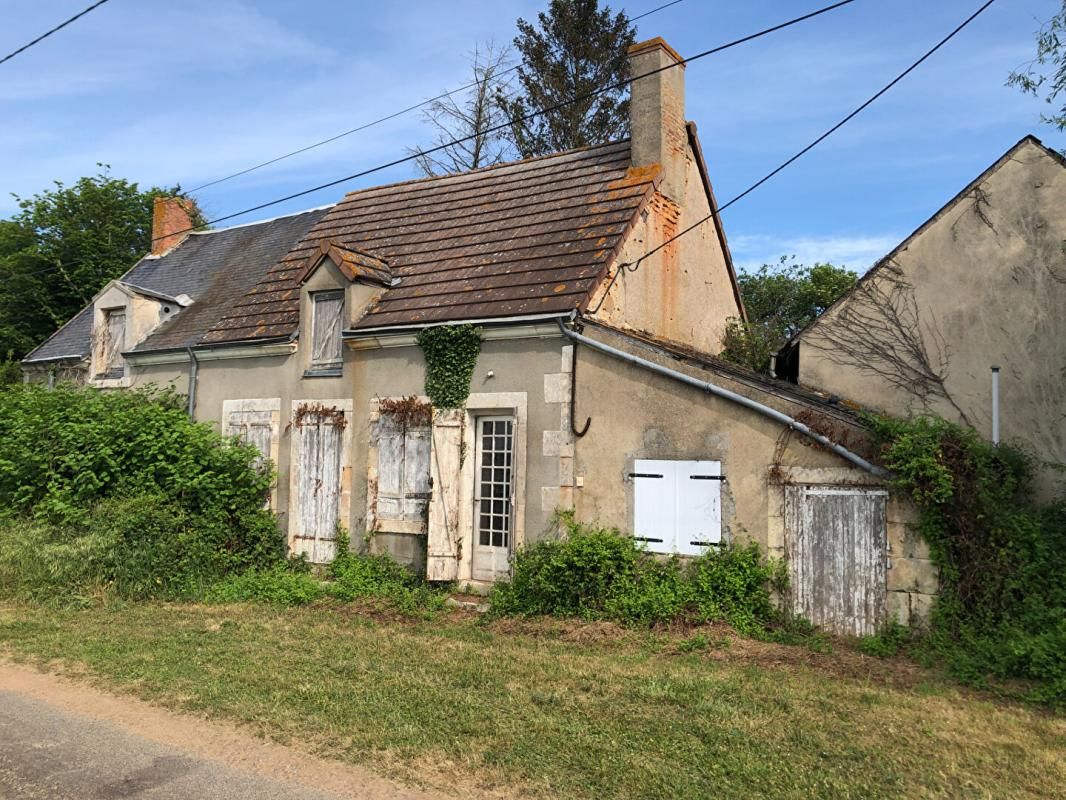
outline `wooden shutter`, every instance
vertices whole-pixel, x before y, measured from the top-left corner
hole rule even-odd
[[[695,556],[706,552],[706,548],[721,542],[721,463],[717,461],[684,461],[637,459],[630,475],[634,485],[634,537],[644,542],[650,551]]]
[[[341,364],[341,328],[343,305],[343,292],[321,292],[313,294],[312,364],[320,366],[332,366]]]
[[[378,490],[376,515],[380,519],[398,520],[403,518],[404,448],[404,434],[402,426],[389,415],[382,415],[378,422]]]
[[[304,553],[313,563],[327,563],[335,554],[336,529],[340,518],[341,472],[344,425],[329,414],[309,413],[293,428],[296,478],[295,487],[297,495],[294,499],[297,511],[293,539],[293,552]]]
[[[431,492],[430,479],[431,432],[428,426],[405,426],[397,422],[389,415],[383,414],[377,423],[378,451],[377,477],[378,481],[376,515],[381,520],[399,520],[419,522],[425,519],[426,509]]]

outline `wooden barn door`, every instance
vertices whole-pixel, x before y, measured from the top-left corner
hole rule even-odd
[[[886,514],[887,492],[853,487],[787,486],[785,492],[786,553],[790,568],[791,590],[794,611],[825,630],[839,634],[862,636],[877,633],[885,619],[886,589]]]

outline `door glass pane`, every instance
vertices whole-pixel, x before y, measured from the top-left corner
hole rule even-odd
[[[513,450],[513,419],[479,419],[478,431],[481,450],[481,469],[477,488],[478,508],[478,541],[480,545],[498,548],[509,548],[512,521],[511,493]]]

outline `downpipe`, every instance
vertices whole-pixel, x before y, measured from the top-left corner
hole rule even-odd
[[[186,349],[190,360],[190,366],[188,392],[188,402],[187,413],[190,419],[194,419],[196,404],[196,394],[198,378],[198,360],[192,347],[191,346]]]
[[[571,330],[560,319],[559,326],[563,334],[570,339],[606,354],[664,376],[692,386],[747,408],[776,421],[806,436],[871,474],[883,478],[889,477],[890,473],[824,436],[803,423],[777,410],[737,393],[712,383],[695,378],[610,346]]]

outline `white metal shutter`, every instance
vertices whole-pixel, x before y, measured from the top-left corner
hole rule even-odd
[[[721,461],[686,461],[637,459],[631,476],[634,484],[634,536],[645,543],[651,552],[701,555],[710,546],[721,542]]]

